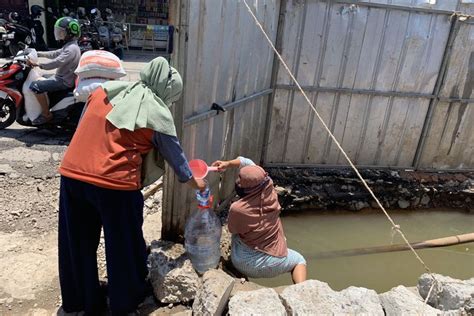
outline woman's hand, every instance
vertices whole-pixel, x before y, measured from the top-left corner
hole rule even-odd
[[[222,172],[227,170],[228,167],[229,169],[230,163],[229,161],[222,161],[218,160],[218,161],[213,162],[211,166],[219,168],[218,169],[218,171]]]

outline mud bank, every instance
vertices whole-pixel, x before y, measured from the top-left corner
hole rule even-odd
[[[470,211],[474,210],[474,172],[459,173],[402,171],[366,169],[361,171],[362,175],[384,206],[389,209],[397,209],[436,208],[440,207],[464,209]],[[266,168],[276,184],[282,206],[286,211],[306,209],[324,210],[331,209],[345,209],[357,211],[366,208],[377,208],[375,202],[352,170],[348,169],[312,169],[290,168]]]

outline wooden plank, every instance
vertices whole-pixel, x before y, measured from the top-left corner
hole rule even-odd
[[[174,19],[177,23],[180,33],[177,33],[175,44],[175,52],[172,57],[173,64],[181,73],[184,80],[187,76],[187,66],[186,62],[187,58],[187,52],[188,44],[184,35],[187,33],[187,27],[189,24],[189,7],[187,1],[177,1],[175,9],[171,14],[175,15]],[[173,215],[176,211],[176,201],[174,195],[178,187],[177,180],[172,169],[167,165],[165,169],[165,173],[164,178],[165,182],[163,194],[162,230],[162,238],[171,240],[176,238],[176,230],[172,227]],[[174,118],[177,129],[178,136],[182,136],[182,130],[184,114],[184,109],[183,105],[185,100],[186,88],[184,89],[184,95],[177,103],[173,111]]]

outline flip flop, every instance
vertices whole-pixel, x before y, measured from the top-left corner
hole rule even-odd
[[[53,119],[53,115],[51,115],[48,117],[45,116],[41,114],[41,115],[36,118],[36,119],[32,121],[32,125],[35,126],[43,125],[43,124],[47,123]]]

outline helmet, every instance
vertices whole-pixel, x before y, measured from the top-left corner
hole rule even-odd
[[[31,13],[31,14],[34,18],[37,17],[41,16],[41,15],[44,10],[41,6],[37,5],[32,5],[30,9]]]
[[[58,42],[60,40],[64,40],[68,37],[76,37],[80,36],[81,32],[80,25],[77,20],[74,19],[70,17],[62,17],[57,20],[54,26],[54,32],[55,38]]]
[[[19,19],[19,14],[16,12],[10,12],[8,16],[9,21],[13,23],[17,23]]]

